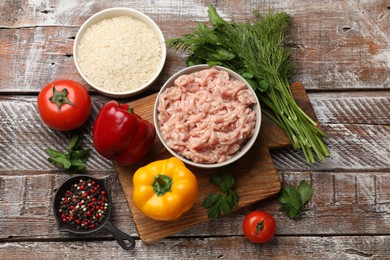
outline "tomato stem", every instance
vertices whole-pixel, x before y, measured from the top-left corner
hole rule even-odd
[[[61,92],[57,91],[54,85],[55,84],[52,84],[53,94],[53,96],[49,97],[49,101],[53,103],[56,103],[58,109],[62,108],[60,107],[65,103],[74,106],[75,104],[68,99],[67,96],[68,92],[67,88],[64,88]]]
[[[130,107],[129,106],[128,111],[129,113],[133,114],[134,113],[134,109]]]
[[[155,177],[155,180],[153,184],[154,191],[158,196],[162,196],[163,195],[167,192],[171,191],[172,183],[172,178],[169,177],[165,175],[160,174]]]
[[[256,235],[264,229],[264,224],[266,217],[264,217],[264,219],[260,222],[257,223],[256,230]]]

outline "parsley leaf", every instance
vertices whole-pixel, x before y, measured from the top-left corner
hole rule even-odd
[[[305,180],[301,181],[299,186],[298,187],[299,192],[301,196],[301,201],[303,204],[307,202],[311,197],[313,192],[312,189],[312,188]]]
[[[313,192],[311,186],[304,180],[300,182],[299,187],[290,186],[282,187],[279,199],[278,200],[283,206],[283,211],[285,211],[288,217],[294,219],[300,217],[304,207],[311,197]]]
[[[71,170],[79,172],[86,170],[86,162],[89,156],[91,149],[92,148],[82,149],[81,146],[82,141],[79,135],[75,134],[71,138],[69,143],[67,147],[67,152],[64,153],[50,148],[45,149],[45,151],[49,156],[48,161],[53,164],[57,166],[66,170]]]
[[[209,180],[211,184],[217,185],[225,194],[211,193],[204,199],[202,206],[208,210],[208,218],[218,218],[224,215],[231,215],[232,211],[232,208],[237,207],[239,199],[237,192],[231,188],[236,180],[228,173],[224,173],[218,176],[211,176]]]

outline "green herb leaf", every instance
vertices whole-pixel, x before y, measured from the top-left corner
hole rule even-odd
[[[72,159],[81,159],[84,163],[88,159],[90,151],[93,149],[89,148],[87,149],[80,150],[74,151],[72,151],[71,156]]]
[[[268,83],[264,80],[260,80],[259,82],[258,80],[258,87],[259,85],[258,89],[263,92],[266,91],[267,91],[268,87],[269,87]]]
[[[81,138],[78,137],[80,136],[76,134],[72,136],[71,137],[71,138],[67,148],[70,151],[77,149],[80,146],[81,142]]]
[[[209,181],[213,184],[218,186],[221,190],[227,193],[230,189],[232,185],[233,185],[235,181],[233,177],[229,174],[227,173],[222,173],[221,175],[217,176],[211,176]]]
[[[231,208],[229,204],[226,199],[225,200],[221,200],[220,204],[221,212],[222,214],[226,216],[231,215],[232,211],[231,212]]]
[[[51,157],[62,157],[64,154],[56,150],[55,150],[48,148],[44,150],[46,151],[45,152]]]
[[[72,164],[69,160],[64,157],[51,157],[47,159],[50,160],[48,161],[64,169],[71,169],[69,168],[73,165]]]
[[[224,66],[224,63],[219,61],[209,61],[206,63],[210,66]]]
[[[220,17],[215,8],[213,5],[210,5],[208,9],[208,14],[210,21],[210,22],[213,26],[217,26],[221,24],[225,24],[226,23],[224,19]]]
[[[258,88],[258,85],[256,81],[251,79],[246,79],[246,80],[252,88],[255,92]]]
[[[223,215],[227,216],[232,214],[232,208],[237,207],[239,198],[237,192],[231,188],[236,180],[228,173],[224,173],[218,176],[215,175],[210,177],[209,181],[213,184],[218,186],[224,193],[223,195],[216,193],[211,193],[203,200],[202,206],[208,210],[208,218],[218,218]]]
[[[201,46],[194,50],[194,55],[204,59],[205,57],[209,60],[216,61],[220,61],[233,60],[236,56],[235,54],[231,52],[227,49],[221,46]]]
[[[187,66],[192,66],[202,64],[206,63],[205,62],[205,60],[204,60],[199,57],[193,56],[195,55],[191,55],[186,58],[186,62]]]
[[[218,201],[219,200],[220,200],[221,195],[216,193],[212,193],[208,195],[205,199],[202,204],[202,206],[206,208],[210,208],[214,206]]]
[[[221,176],[222,183],[221,181],[220,187],[223,191],[228,192],[229,192],[235,181],[233,177],[229,174],[227,173],[223,173]]]
[[[303,179],[300,183],[299,187],[298,185],[298,190],[301,196],[301,203],[304,204],[311,198],[312,194],[312,187],[304,180]]]
[[[86,169],[86,165],[84,161],[80,159],[74,159],[72,160],[71,161],[71,165],[72,169],[74,169],[76,171],[82,171]]]
[[[239,199],[238,194],[236,190],[230,190],[230,197],[232,198],[231,207],[237,207],[238,205]]]
[[[280,195],[278,201],[283,205],[283,209],[289,218],[297,218],[301,216],[303,210],[305,205],[312,196],[312,188],[307,182],[303,180],[298,187],[290,186],[282,187]]]
[[[246,72],[241,73],[241,76],[245,78],[246,79],[252,79],[254,76],[254,74],[246,71]]]
[[[82,139],[77,135],[73,135],[71,138],[69,143],[67,147],[67,152],[62,153],[62,152],[49,148],[45,149],[45,151],[49,156],[48,161],[57,166],[66,170],[72,170],[78,172],[86,170],[86,162],[89,156],[91,149],[92,148],[82,149],[81,146]]]
[[[301,212],[301,208],[302,206],[300,202],[298,201],[294,201],[294,202],[287,204],[286,203],[283,207],[283,209],[286,213],[289,218],[294,219],[299,217]]]
[[[220,217],[221,215],[220,208],[218,204],[217,206],[212,207],[208,208],[208,217],[211,218],[215,219]],[[219,202],[217,203],[219,204]]]

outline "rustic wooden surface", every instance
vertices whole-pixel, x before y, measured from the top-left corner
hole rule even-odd
[[[213,259],[241,259],[244,254],[247,259],[270,258],[295,259],[390,259],[390,2],[386,0],[326,0],[304,1],[297,0],[249,1],[228,0],[224,1],[179,0],[141,1],[16,0],[12,1],[1,0],[0,5],[0,253],[2,259],[51,259],[55,258],[78,259],[121,258],[154,259]],[[292,15],[294,19],[286,44],[291,47],[296,69],[294,80],[302,82],[308,93],[318,119],[328,136],[326,142],[332,154],[324,163],[306,164],[301,153],[288,148],[273,150],[272,157],[283,184],[296,184],[303,178],[312,184],[315,193],[307,206],[306,215],[298,220],[290,220],[283,213],[275,197],[240,210],[230,217],[209,221],[150,245],[140,241],[112,164],[100,157],[93,151],[88,163],[87,173],[97,177],[111,176],[110,186],[114,200],[112,221],[118,228],[138,239],[134,251],[123,251],[108,233],[101,233],[85,236],[76,236],[58,232],[52,212],[51,203],[55,190],[69,176],[47,162],[43,149],[49,147],[63,149],[70,135],[51,130],[44,125],[37,114],[36,97],[42,87],[48,82],[62,78],[69,78],[84,83],[92,95],[93,109],[90,119],[82,128],[86,146],[91,145],[91,126],[99,108],[109,99],[94,92],[78,75],[72,59],[72,45],[78,28],[89,16],[105,8],[122,6],[135,8],[151,16],[161,28],[166,38],[179,36],[190,31],[201,21],[207,21],[207,5],[213,3],[223,16],[241,20],[249,19],[254,9],[283,10]],[[243,217],[252,209],[263,209],[274,215],[277,222],[276,236],[268,245],[254,245],[245,240],[241,228]],[[183,55],[170,50],[163,73],[150,92],[156,91],[167,78],[184,66]]]

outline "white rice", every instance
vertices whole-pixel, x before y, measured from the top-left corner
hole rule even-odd
[[[120,16],[106,19],[105,19],[93,25],[85,31],[78,47],[78,58],[81,69],[90,81],[94,83],[99,87],[106,90],[114,92],[119,92],[131,90],[139,88],[153,78],[158,71],[159,66],[161,62],[161,46],[157,35],[152,28],[142,21],[128,16]]]

